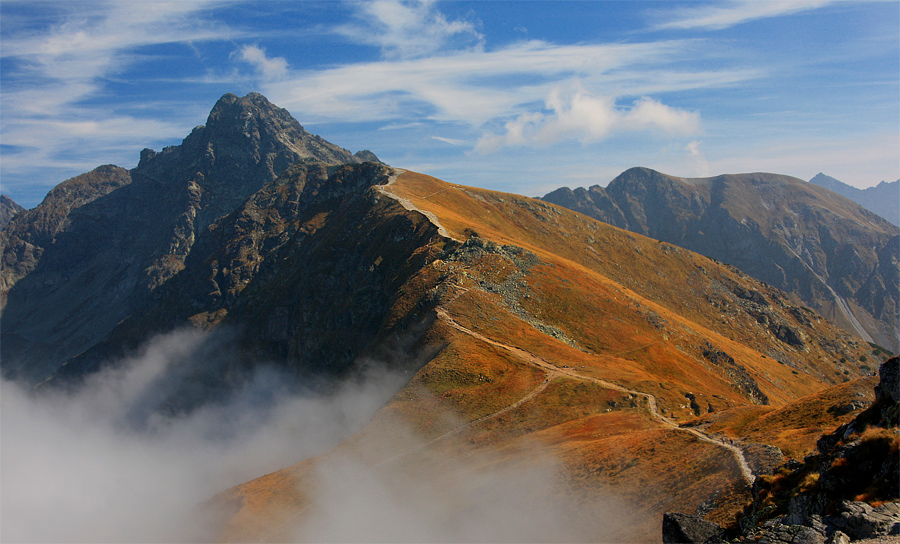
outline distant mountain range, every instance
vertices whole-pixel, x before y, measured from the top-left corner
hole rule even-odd
[[[644,168],[633,168],[619,175],[605,188],[598,186],[574,189],[560,188],[542,198],[616,226],[689,249],[730,264],[767,283],[785,291],[845,329],[897,352],[900,347],[898,324],[900,317],[900,230],[882,218],[830,190],[786,176],[761,173],[717,176],[713,178],[691,179],[675,177]]]
[[[546,201],[454,184],[382,164],[371,152],[352,153],[307,132],[286,111],[253,94],[221,97],[208,118],[177,146],[143,153],[136,169],[106,165],[61,183],[35,209],[18,212],[0,233],[2,302],[0,353],[2,374],[42,390],[77,386],[85,377],[122,362],[162,333],[189,330],[203,337],[203,357],[177,357],[145,402],[148,413],[184,414],[221,398],[263,365],[277,367],[289,385],[324,391],[360,377],[390,371],[405,381],[365,427],[332,451],[219,493],[206,507],[215,511],[198,541],[347,540],[397,538],[374,518],[392,519],[395,505],[447,533],[402,533],[406,540],[555,540],[564,533],[571,540],[646,541],[657,539],[664,511],[700,512],[713,521],[730,526],[751,496],[750,479],[773,471],[786,457],[804,458],[822,431],[851,420],[871,395],[873,370],[886,354],[797,303],[807,294],[838,322],[891,344],[883,323],[896,322],[898,228],[839,196],[799,180],[764,173],[687,181],[644,169],[628,170],[606,190],[556,191],[579,211],[599,210],[603,222]],[[766,281],[689,250],[694,243],[739,258],[734,264],[772,274]],[[322,519],[338,531],[359,526],[363,533],[320,532]]]
[[[900,180],[892,182],[881,181],[877,186],[861,189],[848,185],[832,177],[819,173],[808,182],[823,187],[839,194],[855,202],[861,206],[877,214],[896,226],[900,226]]]

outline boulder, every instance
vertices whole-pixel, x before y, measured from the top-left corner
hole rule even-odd
[[[700,544],[705,543],[709,544],[723,542],[724,532],[723,528],[717,524],[693,515],[678,513],[666,513],[663,518],[662,533],[664,543],[693,543]]]
[[[900,535],[900,503],[896,502],[885,503],[875,508],[864,502],[856,501],[843,501],[838,505],[839,515],[827,519],[831,524],[849,536],[851,540],[856,540],[888,535]]]

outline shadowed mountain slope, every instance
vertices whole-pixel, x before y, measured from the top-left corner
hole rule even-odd
[[[0,235],[3,252],[0,286],[5,305],[0,330],[4,374],[36,383],[48,378],[63,363],[97,343],[118,324],[147,303],[154,291],[182,270],[199,234],[220,217],[229,213],[294,163],[310,158],[332,165],[361,162],[362,158],[306,132],[286,111],[271,104],[263,96],[253,92],[242,98],[229,93],[221,98],[211,112],[206,125],[194,129],[181,145],[168,147],[158,153],[144,149],[139,166],[130,171],[108,165],[58,185],[37,208],[17,215]]]
[[[228,541],[399,539],[429,540],[502,539],[644,541],[657,539],[662,512],[677,505],[727,523],[750,496],[743,470],[765,471],[771,464],[760,460],[753,469],[742,469],[735,452],[769,451],[759,443],[729,445],[677,425],[703,415],[757,407],[784,407],[796,399],[865,373],[862,363],[872,350],[811,312],[792,304],[784,294],[733,269],[678,247],[627,232],[549,204],[519,196],[450,184],[408,171],[383,190],[414,214],[429,217],[445,237],[446,247],[401,289],[397,304],[412,307],[423,292],[434,317],[422,334],[441,348],[361,432],[331,452],[221,493],[208,508],[225,508],[219,538]],[[424,526],[404,536],[353,520],[421,516]],[[516,509],[524,533],[512,527],[507,533],[479,518],[500,515],[507,507]],[[361,511],[354,504],[368,492],[391,499]],[[540,480],[527,490],[510,491],[501,482]],[[490,497],[480,514],[465,509]],[[834,426],[852,416],[832,416]]]
[[[677,178],[644,168],[633,168],[620,175],[605,188],[594,186],[588,189],[558,189],[543,198],[613,225],[684,247],[733,265],[755,277],[785,291],[847,331],[896,351],[900,350],[900,298],[900,230],[877,215],[832,192],[791,177],[764,173],[731,175],[700,179]]]

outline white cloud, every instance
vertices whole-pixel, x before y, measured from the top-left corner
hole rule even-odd
[[[673,134],[693,134],[699,131],[700,118],[698,113],[673,108],[647,97],[636,100],[630,109],[623,109],[616,106],[615,98],[610,96],[597,96],[590,93],[580,84],[558,86],[551,91],[546,101],[546,109],[551,113],[535,112],[525,113],[506,123],[501,134],[485,134],[476,145],[476,152],[489,153],[506,146],[524,146],[547,145],[566,139],[575,139],[585,142],[599,141],[618,131],[653,130]]]
[[[443,137],[435,136],[431,136],[432,139],[440,141],[456,146],[464,145],[466,143],[465,140],[447,138]]]
[[[197,526],[197,508],[219,491],[328,450],[361,427],[403,383],[403,376],[384,374],[341,386],[333,395],[291,395],[286,378],[272,369],[260,369],[238,390],[188,414],[166,416],[153,409],[184,369],[201,359],[207,337],[184,330],[154,339],[136,359],[123,362],[123,366],[91,375],[83,388],[70,392],[42,391],[37,394],[4,379],[0,384],[0,416],[3,433],[3,449],[0,464],[0,540],[7,542],[209,542],[213,536]]]
[[[279,57],[268,58],[265,49],[255,45],[246,45],[240,48],[239,53],[240,59],[252,65],[265,80],[272,80],[283,79],[288,73],[288,64],[285,58]]]
[[[64,115],[70,106],[97,92],[101,85],[99,79],[116,74],[135,61],[135,51],[142,46],[227,39],[239,35],[230,29],[203,19],[200,14],[213,7],[225,3],[221,0],[195,0],[145,3],[106,1],[80,3],[70,14],[60,14],[60,19],[50,27],[3,37],[2,59],[12,63],[19,78],[30,82],[28,90],[5,89],[4,98],[21,93],[29,95],[36,91],[43,93],[42,112],[48,115]]]
[[[691,175],[699,177],[706,177],[710,176],[710,170],[709,163],[704,156],[700,149],[700,141],[695,140],[688,143],[685,149],[687,152],[694,165],[694,171]]]
[[[359,4],[358,23],[337,27],[338,32],[356,42],[380,47],[384,55],[389,58],[410,58],[426,56],[447,48],[457,48],[464,46],[480,48],[483,43],[483,36],[478,32],[474,23],[461,20],[448,21],[444,15],[436,9],[434,0],[375,0]]]
[[[716,3],[697,8],[690,8],[678,10],[670,13],[675,18],[667,22],[657,25],[657,29],[693,29],[697,28],[722,29],[759,19],[775,17],[805,11],[817,9],[836,2],[838,0],[733,0],[722,4]]]
[[[743,70],[701,71],[672,71],[668,65],[687,54],[692,42],[667,41],[650,43],[559,45],[536,41],[518,43],[493,51],[465,51],[427,58],[353,64],[325,70],[295,72],[286,80],[262,85],[265,95],[307,121],[350,121],[419,120],[446,121],[479,127],[490,121],[523,113],[527,108],[544,101],[553,88],[575,77],[591,89],[610,89],[605,94],[620,96],[644,96],[676,91],[732,85],[762,75],[757,71]]]

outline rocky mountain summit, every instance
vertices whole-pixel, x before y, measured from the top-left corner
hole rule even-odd
[[[895,357],[882,364],[879,370],[880,381],[875,388],[875,402],[852,420],[820,438],[815,451],[801,462],[792,460],[777,469],[774,474],[758,477],[753,484],[753,500],[743,511],[736,531],[729,532],[718,525],[694,515],[667,513],[663,521],[663,541],[667,543],[699,543],[726,542],[745,544],[760,542],[817,544],[846,542],[889,535],[900,535],[900,426],[900,359]]]
[[[687,248],[737,267],[760,280],[785,291],[836,324],[870,342],[885,346],[896,352],[900,350],[900,229],[876,215],[827,189],[786,176],[762,173],[718,176],[700,179],[679,178],[644,168],[633,168],[619,175],[605,188],[598,186],[574,189],[560,188],[542,198],[622,228]]]
[[[48,378],[68,360],[90,348],[151,300],[157,289],[182,271],[197,239],[218,219],[230,213],[292,165],[302,161],[318,161],[326,167],[378,159],[368,151],[356,155],[309,133],[285,111],[255,92],[241,98],[229,93],[222,97],[211,111],[206,125],[195,128],[181,144],[158,151],[142,150],[140,164],[131,171],[109,165],[66,181],[52,190],[37,208],[18,214],[0,234],[3,255],[0,270],[0,293],[4,305],[0,333],[4,374],[37,383]]]
[[[900,180],[891,182],[881,181],[878,185],[864,189],[859,189],[844,183],[832,177],[819,173],[808,182],[823,187],[841,195],[855,202],[861,206],[879,215],[896,226],[900,226]]]
[[[0,230],[11,221],[14,216],[25,209],[8,196],[4,194],[0,194]]]

